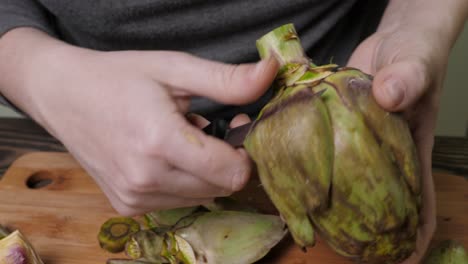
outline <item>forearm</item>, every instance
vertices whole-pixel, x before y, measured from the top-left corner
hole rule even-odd
[[[38,101],[37,94],[47,91],[37,91],[38,87],[41,87],[40,83],[50,81],[50,77],[54,75],[59,76],[63,70],[63,66],[69,58],[67,56],[71,46],[58,40],[39,30],[25,27],[11,30],[0,38],[0,93],[2,94],[15,105],[34,119],[38,120]]]
[[[436,0],[391,0],[386,10],[378,29],[378,31],[390,31],[396,28],[401,27],[411,28],[425,34],[434,34],[446,48],[450,50],[464,26],[468,15],[468,1],[464,0],[448,0],[444,1]]]

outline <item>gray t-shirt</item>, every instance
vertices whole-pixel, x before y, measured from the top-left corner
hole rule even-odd
[[[290,1],[274,0],[106,0],[1,0],[0,5],[0,36],[14,28],[24,26],[34,27],[44,31],[71,44],[97,50],[172,50],[185,51],[204,58],[231,63],[240,63],[258,60],[255,44],[255,40],[276,27],[288,23],[294,23],[307,53],[316,63],[320,64],[332,61],[341,65],[345,64],[353,49],[366,37],[374,31],[389,0],[294,0]],[[267,94],[255,104],[234,108],[230,106],[221,105],[203,98],[195,98],[192,102],[192,111],[211,117],[230,117],[234,112],[241,111],[255,113],[270,95]]]

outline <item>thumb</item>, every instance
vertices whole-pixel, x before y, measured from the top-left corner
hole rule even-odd
[[[228,104],[246,104],[254,101],[264,94],[273,81],[279,68],[279,64],[273,56],[257,63],[243,64],[238,65],[228,64],[207,60],[184,53],[176,52],[167,52],[165,53],[159,53],[159,60],[152,58],[152,65],[151,74],[154,79],[171,87],[184,91],[191,95],[207,97],[218,102]],[[166,63],[156,63],[159,62],[163,61]]]
[[[429,84],[429,78],[428,67],[424,62],[415,60],[408,59],[390,64],[382,68],[376,73],[373,84],[373,94],[377,101],[381,106],[389,111],[401,111],[416,103],[428,88]]]

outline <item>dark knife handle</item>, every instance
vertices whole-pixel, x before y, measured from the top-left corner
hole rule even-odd
[[[204,132],[210,135],[223,140],[232,146],[237,148],[243,146],[244,140],[250,129],[253,123],[249,123],[230,129],[226,121],[224,120],[215,120],[203,129]]]
[[[205,133],[214,137],[224,140],[226,134],[228,129],[228,125],[226,121],[223,119],[214,119],[209,125],[202,129]]]

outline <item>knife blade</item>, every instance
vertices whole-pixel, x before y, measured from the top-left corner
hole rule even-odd
[[[223,140],[229,144],[234,147],[242,147],[244,140],[250,129],[253,124],[253,122],[248,123],[234,128],[226,128],[225,123],[221,122],[215,120],[209,124],[209,125],[202,129],[205,133],[215,137]]]

